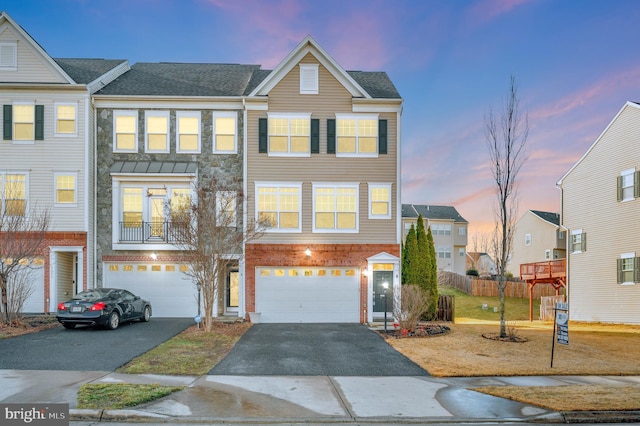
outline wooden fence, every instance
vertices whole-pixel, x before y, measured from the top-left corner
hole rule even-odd
[[[448,272],[440,272],[438,276],[439,284],[453,287],[473,296],[480,296],[499,297],[498,281],[489,280],[471,279],[470,277]],[[509,281],[506,285],[505,292],[505,297],[522,298],[529,299],[528,284],[525,282],[513,282]],[[543,297],[556,295],[555,289],[551,285],[543,284],[538,284],[534,286],[532,295],[534,300],[539,300]]]

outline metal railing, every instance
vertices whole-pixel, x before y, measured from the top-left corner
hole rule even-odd
[[[136,243],[172,243],[176,242],[177,228],[173,229],[172,222],[163,221],[165,222],[120,222],[119,242]]]

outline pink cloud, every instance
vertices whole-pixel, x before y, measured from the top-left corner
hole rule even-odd
[[[469,26],[475,28],[480,27],[510,12],[515,8],[533,1],[534,0],[480,0],[471,6],[467,11],[465,20]]]

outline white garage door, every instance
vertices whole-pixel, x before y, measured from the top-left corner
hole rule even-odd
[[[40,313],[44,312],[45,303],[44,290],[44,267],[40,265],[33,265],[29,272],[29,279],[31,283],[31,289],[32,291],[30,295],[24,303],[22,309],[22,313]]]
[[[150,301],[154,317],[194,317],[197,313],[197,291],[194,284],[180,270],[180,265],[113,264],[105,263],[104,282],[103,287],[120,288],[126,289],[139,296]]]
[[[360,323],[359,311],[360,307],[359,277],[356,268],[307,268],[257,267],[256,272],[256,311],[261,314],[260,322],[277,323]]]

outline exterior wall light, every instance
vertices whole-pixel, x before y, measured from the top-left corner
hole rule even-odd
[[[157,254],[155,253],[151,253],[150,256],[152,260],[157,260]]]
[[[309,247],[305,247],[307,248],[304,250],[305,255],[308,257],[310,257],[312,253],[310,248]]]

